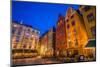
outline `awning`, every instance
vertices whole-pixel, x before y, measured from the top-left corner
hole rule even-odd
[[[14,49],[13,48],[12,53],[37,53],[37,50],[33,50],[27,49]]]
[[[86,46],[87,47],[96,47],[96,40],[92,40],[88,41],[88,42]]]

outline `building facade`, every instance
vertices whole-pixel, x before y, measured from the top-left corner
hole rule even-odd
[[[25,27],[22,25],[15,22],[13,22],[12,25],[12,49],[21,49],[22,47],[21,48],[22,41],[24,34]]]
[[[56,29],[52,28],[43,35],[42,36],[40,39],[41,49],[40,54],[41,52],[41,56],[46,57],[53,57],[54,55],[54,51],[55,47],[54,49],[55,45],[55,30]]]
[[[41,38],[40,36],[40,46],[41,44],[40,55],[43,57],[47,56],[46,55],[47,48],[48,42],[48,38],[47,34],[43,34]]]
[[[87,32],[88,38],[88,42],[85,48],[84,49],[84,53],[86,57],[87,55],[87,58],[92,58],[92,60],[96,60],[96,6],[80,6],[79,9],[83,17],[85,26]]]
[[[38,47],[39,39],[39,31],[35,29],[34,30],[31,26],[18,23],[14,21],[12,24],[12,46],[13,56],[17,56],[28,55],[32,55],[32,51],[36,50],[37,45]]]
[[[56,52],[56,56],[65,56],[66,54],[67,46],[67,42],[66,29],[65,18],[63,16],[59,15],[59,16],[56,29],[56,47],[55,45],[56,49],[55,48]]]
[[[54,55],[55,53],[55,41],[56,43],[55,38],[55,28],[51,28],[48,32],[48,42],[47,49],[47,53],[48,57],[52,57],[56,55]]]
[[[86,45],[88,41],[87,32],[85,28],[84,21],[81,14],[80,14],[79,10],[74,10],[74,9],[70,7],[71,8],[68,8],[65,18],[60,16],[58,22],[56,30],[56,49],[57,55],[60,54],[58,55],[69,56],[67,55],[81,54],[79,55],[83,54],[83,50]]]
[[[84,22],[86,29],[88,37],[88,39],[95,39],[96,35],[96,7],[94,6],[80,6],[79,9],[81,11],[84,21]]]
[[[83,49],[86,45],[86,44],[88,41],[87,32],[84,25],[84,21],[79,11],[80,10],[74,10],[73,8],[69,8],[67,11],[65,21],[66,21],[66,25],[67,29],[66,28],[67,36],[67,42],[69,50],[71,49],[70,55],[71,54],[73,54],[78,52],[79,54],[83,54]]]

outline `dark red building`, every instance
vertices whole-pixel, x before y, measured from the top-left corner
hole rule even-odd
[[[64,57],[66,55],[67,43],[66,30],[65,18],[63,16],[59,15],[58,22],[57,22],[56,35],[56,55],[59,56],[63,55]]]

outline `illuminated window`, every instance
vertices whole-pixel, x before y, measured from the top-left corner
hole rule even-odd
[[[31,45],[28,47],[31,48]]]
[[[15,24],[12,26],[17,27],[17,25]]]
[[[95,18],[94,17],[93,13],[89,13],[91,14],[87,15],[88,22],[90,22],[94,21]]]
[[[13,48],[17,48],[17,45],[14,45]]]
[[[20,35],[21,35],[22,31],[20,29],[20,32],[19,30],[17,34]]]
[[[15,33],[17,29],[17,26],[12,26],[12,34],[16,34]]]
[[[31,36],[30,35],[29,33],[26,33],[26,36],[27,38]]]
[[[16,36],[16,42],[19,42],[20,40],[20,36]]]

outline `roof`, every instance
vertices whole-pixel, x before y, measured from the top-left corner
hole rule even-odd
[[[88,42],[86,46],[87,47],[96,47],[96,40],[92,40],[88,41]]]
[[[43,34],[42,35],[40,38],[40,39],[46,35],[47,33],[48,35],[48,31],[49,33],[51,29],[54,33],[56,30],[54,26],[48,30]]]
[[[16,21],[12,21],[12,23],[14,23],[24,26],[32,28],[34,30],[40,31],[39,30],[38,28],[35,28],[30,25],[24,24],[19,23],[21,22]]]
[[[23,24],[19,23],[21,22],[16,21],[12,21],[12,23],[14,23],[22,25],[27,27],[31,27],[32,29],[32,26],[31,25]]]
[[[78,10],[80,9],[76,10],[80,16],[83,16],[80,10]]]

